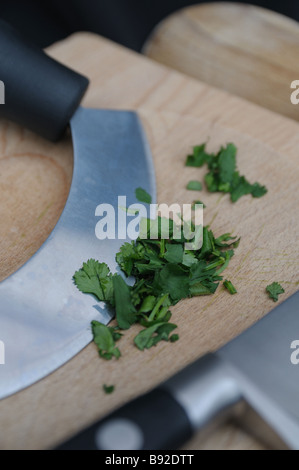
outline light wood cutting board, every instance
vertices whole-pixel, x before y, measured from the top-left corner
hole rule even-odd
[[[151,388],[206,352],[218,348],[264,315],[274,306],[265,293],[266,284],[279,280],[285,289],[284,299],[298,289],[298,232],[299,124],[189,78],[96,36],[84,33],[76,35],[52,47],[49,52],[56,58],[90,77],[91,85],[83,104],[92,107],[139,110],[152,148],[156,172],[159,202],[191,202],[196,194],[185,189],[189,179],[202,179],[205,169],[184,168],[185,157],[193,145],[208,140],[208,148],[213,151],[226,142],[234,142],[239,148],[238,167],[249,179],[266,185],[269,191],[262,199],[243,198],[233,205],[227,195],[211,194],[204,190],[196,196],[206,203],[205,224],[210,224],[216,235],[230,231],[242,237],[241,243],[225,275],[238,287],[238,295],[232,297],[220,287],[213,297],[195,298],[180,303],[173,308],[173,319],[179,326],[180,341],[174,344],[161,343],[156,347],[142,353],[133,346],[132,340],[138,328],[132,328],[119,343],[124,356],[118,361],[105,362],[99,359],[94,345],[90,345],[63,367],[33,386],[0,402],[0,449],[30,449],[49,448],[124,402]],[[72,146],[69,136],[57,144],[51,144],[12,123],[0,122],[0,145],[1,235],[0,250],[2,279],[12,272],[34,253],[53,228],[65,203],[71,178],[72,162]],[[209,440],[202,444],[200,448],[238,448],[259,447],[240,433],[226,441],[224,427]],[[105,396],[102,388],[103,383],[116,385],[113,395]],[[196,440],[190,446],[200,446]],[[99,241],[99,259],[102,253]]]

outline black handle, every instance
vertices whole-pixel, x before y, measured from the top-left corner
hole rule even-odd
[[[166,381],[158,388],[125,405],[100,422],[83,431],[73,438],[59,447],[58,450],[94,450],[98,449],[107,450],[171,450],[176,449],[184,443],[192,434],[196,430],[203,430],[207,424],[215,419],[224,418],[234,412],[235,408],[242,400],[243,396],[238,382],[231,374],[230,370],[217,354],[208,354],[187,367]]]
[[[185,412],[179,403],[175,400],[171,394],[162,389],[156,389],[151,392],[136,399],[117,410],[102,421],[90,427],[77,435],[67,442],[60,446],[57,450],[157,450],[164,449],[169,450],[177,448],[191,436],[192,430],[190,422]]]
[[[62,135],[79,104],[85,92],[89,82],[87,78],[64,66],[48,56],[5,22],[0,19],[0,80],[4,81],[5,91],[5,104],[0,106],[0,116],[11,120],[28,128],[50,140],[55,141]]]

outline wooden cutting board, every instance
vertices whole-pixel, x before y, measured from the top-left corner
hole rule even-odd
[[[222,345],[267,313],[274,306],[265,293],[266,284],[278,280],[286,290],[281,300],[298,290],[297,243],[299,229],[297,217],[299,172],[298,168],[299,124],[196,81],[96,36],[80,33],[52,47],[49,52],[56,58],[90,77],[91,84],[83,104],[92,107],[139,110],[152,148],[157,177],[158,201],[186,203],[198,197],[206,203],[205,224],[210,224],[216,235],[230,231],[242,237],[241,243],[225,275],[238,287],[238,295],[231,296],[220,287],[214,296],[183,301],[173,308],[173,320],[179,324],[180,341],[174,344],[162,343],[148,351],[140,352],[132,344],[138,326],[127,332],[120,344],[123,356],[119,361],[101,361],[92,343],[64,366],[35,385],[0,402],[0,449],[32,449],[49,448],[124,402],[153,387],[201,355]],[[71,178],[72,162],[72,146],[69,136],[57,144],[52,144],[11,123],[0,122],[1,243],[1,279],[12,272],[33,254],[53,228],[65,203]],[[230,141],[238,145],[238,168],[252,181],[258,181],[268,187],[268,194],[261,199],[243,198],[233,205],[227,195],[210,194],[205,190],[197,194],[184,189],[190,179],[202,179],[205,169],[184,168],[185,157],[192,146],[207,140],[211,151]],[[201,448],[247,448],[253,445],[241,432],[228,443],[223,428],[202,444]],[[116,385],[113,395],[103,395],[103,383]],[[195,440],[189,445],[194,448],[200,444]]]

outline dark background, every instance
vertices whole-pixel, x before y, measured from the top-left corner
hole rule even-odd
[[[200,1],[176,0],[0,0],[0,16],[14,25],[32,39],[40,46],[44,47],[77,31],[84,30],[98,33],[135,50],[139,51],[148,36],[157,23],[174,11],[192,4],[201,3]],[[299,0],[251,0],[250,3],[274,10],[299,21]],[[205,0],[206,4],[210,0]]]

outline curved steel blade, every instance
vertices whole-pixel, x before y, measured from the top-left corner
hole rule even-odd
[[[113,313],[91,296],[80,293],[73,283],[72,276],[88,258],[94,258],[106,262],[113,272],[116,268],[115,254],[125,240],[121,239],[99,241],[95,235],[96,216],[95,209],[101,203],[111,203],[118,214],[118,196],[127,196],[127,205],[136,202],[135,189],[140,186],[149,192],[155,201],[155,179],[150,151],[138,117],[134,112],[89,109],[79,108],[71,122],[74,146],[74,165],[73,178],[69,196],[63,212],[55,228],[47,240],[33,257],[15,273],[0,284],[0,340],[5,348],[5,364],[0,366],[0,398],[7,396],[33,383],[48,374],[71,358],[91,341],[90,320],[95,319],[107,324]]]

